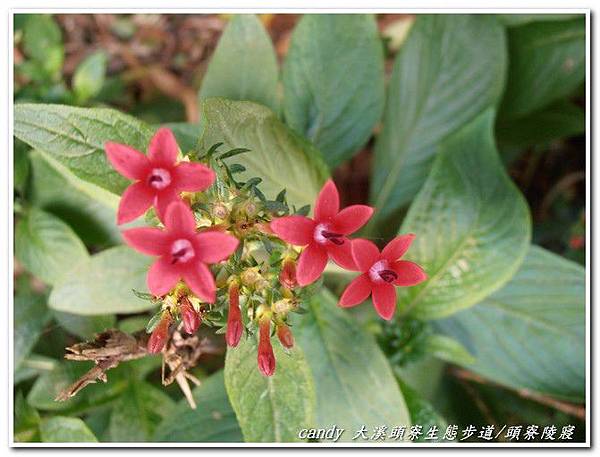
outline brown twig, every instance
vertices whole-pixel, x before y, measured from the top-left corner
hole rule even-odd
[[[533,392],[528,389],[511,389],[521,397],[550,407],[575,417],[581,420],[585,420],[585,406],[573,404],[568,402],[555,399],[551,397]],[[466,380],[482,384],[492,385],[504,388],[506,387],[498,384],[470,371],[455,367],[449,367],[450,373],[460,379]]]

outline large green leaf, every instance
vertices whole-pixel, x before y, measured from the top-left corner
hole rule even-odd
[[[468,368],[490,379],[515,388],[534,390],[542,393],[582,401],[585,397],[585,358],[586,348],[585,325],[586,320],[585,299],[585,272],[582,267],[533,245],[518,273],[502,288],[472,308],[435,323],[440,329],[462,341],[476,357],[477,361]]]
[[[31,208],[17,224],[15,231],[15,255],[28,271],[48,284],[54,284],[60,280],[70,268],[87,260],[89,256],[85,246],[69,226],[56,217],[39,209]]]
[[[95,315],[125,313],[134,313],[153,308],[153,302],[139,298],[135,295],[132,289],[143,292],[147,290],[146,281],[146,274],[152,258],[139,254],[124,245],[108,249],[92,256],[88,260],[66,274],[60,282],[56,284],[49,297],[49,306],[55,310],[84,315]]]
[[[325,290],[318,295],[312,298],[308,304],[309,312],[301,316],[293,329],[297,344],[311,357],[307,359],[316,381],[317,403],[317,427],[328,428],[335,425],[346,430],[340,440],[351,440],[354,431],[360,429],[363,424],[369,429],[379,425],[409,426],[410,422],[408,410],[388,362],[371,335],[367,333],[349,316],[347,311],[337,307],[335,296]]]
[[[500,22],[508,27],[512,27],[519,26],[533,22],[552,21],[558,21],[572,19],[577,17],[577,14],[541,14],[498,14],[497,16]]]
[[[407,39],[396,58],[388,92],[383,129],[377,139],[370,200],[377,209],[372,222],[382,228],[383,221],[391,217],[417,193],[427,176],[439,144],[450,134],[458,129],[497,101],[503,88],[506,61],[505,38],[503,29],[493,17],[481,15],[466,16],[460,15],[418,16]],[[395,220],[387,226],[393,232],[398,228]]]
[[[88,340],[92,339],[94,335],[114,326],[116,322],[116,317],[112,314],[89,316],[85,316],[57,311],[53,311],[53,316],[60,326],[70,333],[79,337],[84,340]]]
[[[274,199],[281,190],[286,188],[289,202],[299,207],[313,203],[328,173],[319,152],[312,146],[281,123],[272,111],[262,106],[249,102],[237,102],[217,98],[205,100],[202,105],[205,128],[200,143],[202,148],[207,150],[216,143],[224,143],[222,149],[244,147],[252,151],[229,159],[229,163],[240,163],[246,167],[246,172],[240,174],[241,179],[260,176],[263,180],[259,187],[267,197]]]
[[[44,296],[29,294],[17,294],[14,299],[14,366],[16,371],[19,368],[34,346],[50,318],[50,314],[46,305]]]
[[[298,434],[301,429],[313,427],[315,422],[315,387],[310,369],[301,350],[297,346],[287,354],[282,348],[280,344],[273,339],[274,352],[277,362],[275,373],[269,377],[264,377],[257,367],[257,347],[254,336],[241,339],[238,347],[228,349],[225,364],[225,384],[229,399],[237,417],[245,442],[288,442],[301,441]]]
[[[158,424],[166,417],[170,415],[175,405],[174,401],[163,390],[143,381],[132,381],[114,404],[110,418],[109,431],[111,441],[122,442],[145,442],[150,440]]]
[[[42,441],[48,443],[57,443],[74,442],[78,443],[87,442],[98,442],[98,440],[84,422],[80,418],[58,416],[42,420],[40,430]]]
[[[116,194],[120,194],[128,184],[127,180],[120,175],[108,164],[103,145],[108,141],[127,144],[140,151],[146,151],[152,134],[152,129],[143,123],[132,117],[111,109],[97,108],[92,109],[46,104],[16,104],[14,108],[14,135],[31,146],[44,152],[62,164],[78,177]]]
[[[43,80],[47,78],[54,79],[58,77],[64,61],[64,47],[62,41],[62,34],[60,28],[51,15],[47,14],[32,14],[27,16],[23,31],[23,46],[26,54],[37,64],[36,68],[40,68],[46,78],[41,75],[35,75],[36,79]]]
[[[329,166],[335,167],[353,155],[370,138],[374,126],[381,116],[384,103],[384,68],[383,49],[374,15],[308,14],[303,16],[293,32],[283,71],[284,97],[284,111],[286,122],[298,132],[304,134],[322,151]]]
[[[200,98],[221,97],[236,100],[241,100],[257,102],[277,111],[279,102],[277,94],[278,74],[277,58],[270,38],[259,19],[253,14],[241,14],[233,16],[220,39],[217,47],[211,59],[200,90]]]
[[[429,402],[421,397],[417,391],[404,382],[399,381],[410,415],[411,423],[422,426],[422,430],[423,434],[418,437],[415,441],[422,442],[436,442],[442,440],[447,424],[446,420],[441,416]],[[437,439],[427,439],[427,432],[434,427],[437,429]]]
[[[428,280],[417,286],[399,289],[399,302],[401,314],[410,312],[423,319],[440,318],[475,304],[502,286],[517,270],[527,251],[531,234],[530,218],[526,202],[507,175],[499,159],[492,136],[493,112],[488,110],[444,141],[427,181],[411,206],[401,229],[401,233],[415,233],[416,239],[405,257],[422,265],[428,275]]]
[[[536,22],[509,29],[508,37],[510,61],[506,89],[501,106],[500,117],[511,118],[524,116],[570,94],[584,81],[586,65],[586,40],[585,17],[564,21],[556,21]]]
[[[166,442],[243,442],[242,434],[226,394],[223,370],[202,381],[202,385],[193,389],[193,395],[198,409],[192,410],[185,399],[181,400],[175,408],[160,424],[156,429],[155,441]]]

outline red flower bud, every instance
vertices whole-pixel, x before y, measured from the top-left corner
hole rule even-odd
[[[272,376],[275,370],[275,358],[271,344],[270,331],[270,318],[263,318],[259,323],[259,335],[258,358],[258,367],[261,373],[266,376]]]
[[[187,298],[188,297],[183,297],[180,302],[180,311],[184,325],[185,332],[191,335],[195,333],[198,329],[201,323],[201,318],[199,314]]]
[[[575,235],[573,236],[572,236],[569,242],[571,249],[577,250],[582,249],[585,243],[585,238],[581,235]]]
[[[227,345],[231,347],[237,347],[243,332],[243,326],[241,320],[241,314],[239,306],[239,285],[236,283],[232,283],[229,288],[229,300],[230,304],[229,309],[227,325],[226,338]]]
[[[281,272],[279,276],[279,280],[282,285],[288,288],[293,288],[297,286],[296,273],[296,266],[295,261],[289,258],[285,258],[283,262]]]
[[[149,353],[155,354],[161,352],[167,340],[169,333],[169,327],[171,323],[171,317],[169,313],[164,313],[161,319],[158,324],[153,331],[148,341],[147,349]]]
[[[288,326],[284,324],[280,324],[277,328],[277,335],[281,344],[285,347],[289,349],[293,347],[294,343],[294,339],[291,331]]]

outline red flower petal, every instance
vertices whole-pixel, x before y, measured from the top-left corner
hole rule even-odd
[[[226,335],[226,342],[228,346],[235,347],[239,344],[243,331],[243,326],[241,320],[241,312],[239,306],[239,287],[236,283],[229,286],[229,308]]]
[[[287,216],[275,219],[270,224],[271,230],[281,239],[293,245],[304,246],[310,243],[313,239],[315,223],[312,219],[298,215],[294,215],[292,216]]]
[[[381,257],[393,262],[401,258],[406,252],[415,238],[415,234],[409,234],[405,235],[398,236],[389,242],[383,249],[381,255]]]
[[[346,239],[343,244],[337,245],[330,243],[326,244],[328,253],[332,260],[341,267],[349,270],[356,271],[357,269],[356,264],[352,256],[351,245],[351,240]]]
[[[111,142],[107,142],[105,145],[106,154],[108,159],[117,172],[118,172],[125,177],[132,180],[143,180],[145,177],[150,167],[150,163],[147,157],[142,153],[126,145]]]
[[[394,314],[396,307],[396,290],[394,286],[390,284],[385,283],[374,285],[372,291],[372,301],[377,312],[383,319],[390,320]]]
[[[182,270],[184,280],[186,284],[198,298],[209,303],[214,303],[216,292],[216,285],[212,274],[208,267],[203,262],[189,262]]]
[[[144,254],[155,256],[163,255],[168,250],[170,238],[165,231],[155,228],[144,227],[140,228],[132,228],[121,233],[126,243],[131,247]]]
[[[338,305],[342,307],[350,307],[355,306],[365,301],[371,293],[372,285],[370,280],[367,274],[362,274],[349,283],[340,298]]]
[[[182,202],[178,192],[177,192],[173,186],[171,186],[158,193],[157,193],[154,201],[154,205],[157,215],[160,220],[164,222],[167,209],[171,203]]]
[[[345,208],[336,215],[333,220],[334,226],[337,232],[347,235],[353,233],[362,227],[369,219],[372,215],[374,210],[370,207],[365,205],[353,205]]]
[[[163,316],[153,331],[148,341],[147,345],[147,349],[149,353],[157,353],[161,352],[168,338],[169,334],[169,329],[171,322],[171,316],[167,313],[163,315]]]
[[[151,293],[156,296],[162,296],[170,292],[177,283],[181,277],[179,268],[175,267],[169,262],[168,258],[163,258],[161,257],[154,262],[149,271],[147,277],[147,281],[148,287]]]
[[[197,248],[196,255],[199,260],[205,263],[217,263],[229,257],[236,249],[239,243],[238,239],[229,234],[217,231],[206,231],[195,236],[195,247]]]
[[[297,271],[297,281],[300,286],[305,286],[317,280],[324,270],[328,259],[327,251],[323,248],[314,243],[303,250],[298,260]]]
[[[393,269],[398,275],[398,279],[393,283],[398,286],[414,286],[426,280],[427,276],[424,270],[418,264],[408,261],[401,261],[396,262],[391,265]]]
[[[208,167],[199,163],[181,162],[173,169],[174,181],[173,186],[182,191],[195,192],[203,191],[209,188],[213,183],[215,181],[216,175],[214,171]]]
[[[366,272],[380,257],[379,251],[376,245],[372,242],[368,240],[359,238],[351,241],[351,249],[353,258],[359,271]]]
[[[333,181],[330,178],[325,184],[319,194],[316,201],[314,211],[315,220],[321,221],[333,218],[339,212],[339,193]]]
[[[175,162],[176,161],[179,149],[175,138],[171,130],[167,128],[160,128],[151,139],[148,151],[148,157],[154,166],[172,167]]]
[[[164,222],[165,226],[170,233],[175,234],[187,234],[194,233],[196,228],[196,222],[193,213],[187,204],[179,200],[171,203],[167,208],[165,213]]]
[[[137,182],[126,188],[122,195],[117,213],[117,223],[120,225],[131,221],[137,218],[146,212],[152,204],[154,197],[154,192],[150,189],[142,182]]]

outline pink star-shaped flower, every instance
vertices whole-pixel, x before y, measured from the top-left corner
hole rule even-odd
[[[396,307],[396,286],[414,286],[427,279],[427,275],[419,265],[410,261],[398,260],[405,254],[416,235],[410,234],[396,237],[380,252],[376,245],[370,241],[362,239],[356,239],[352,241],[351,251],[357,267],[362,273],[347,286],[342,295],[338,304],[342,307],[350,307],[358,305],[364,301],[372,294],[372,301],[377,312],[382,318],[389,320],[393,317]]]
[[[197,297],[209,303],[215,303],[216,285],[212,274],[207,265],[219,262],[227,258],[234,252],[238,245],[238,239],[230,235],[219,231],[211,230],[197,233],[195,218],[189,207],[182,201],[170,203],[164,218],[165,230],[147,227],[130,229],[123,232],[123,236],[127,244],[141,253],[158,257],[148,272],[147,281],[150,292],[156,296],[162,296],[172,290],[179,280],[183,279],[186,284]]]
[[[110,142],[104,144],[107,156],[113,167],[123,176],[134,181],[124,192],[120,201],[117,216],[117,223],[122,224],[132,221],[146,212],[150,207],[154,206],[160,219],[164,219],[166,209],[171,202],[180,200],[179,194],[183,191],[192,192],[197,192],[205,190],[212,185],[215,179],[214,171],[202,164],[186,162],[176,162],[179,149],[175,138],[171,130],[167,128],[160,128],[151,140],[147,156],[140,152],[126,145]]]
[[[373,208],[365,205],[352,205],[340,211],[338,190],[332,180],[328,180],[322,189],[317,198],[314,210],[314,219],[298,215],[287,216],[276,219],[270,223],[271,230],[280,238],[293,245],[306,246],[299,257],[296,274],[297,281],[300,286],[305,286],[315,281],[324,271],[327,262],[330,257],[340,266],[347,269],[356,269],[347,236],[355,232],[365,224],[373,213]]]

